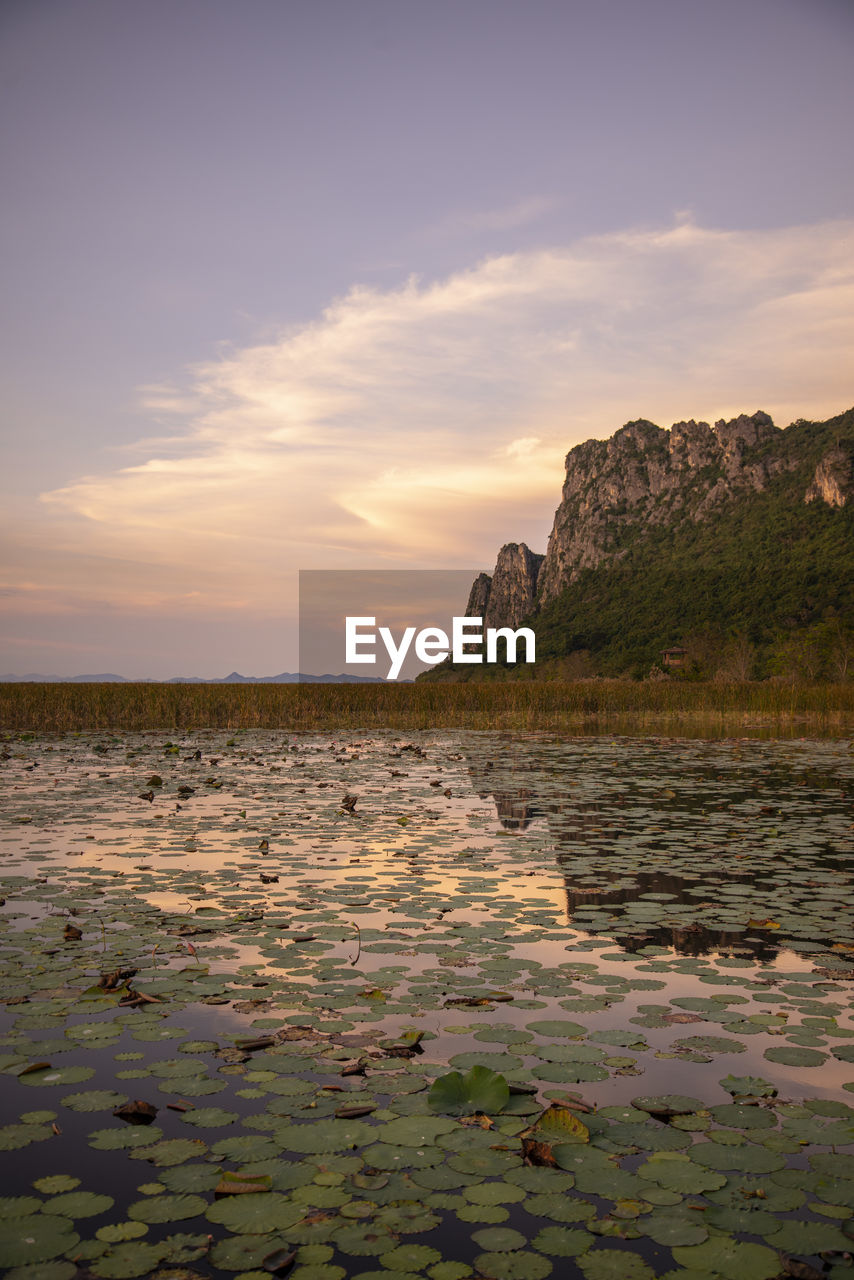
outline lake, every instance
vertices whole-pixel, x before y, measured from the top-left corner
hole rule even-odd
[[[579,1276],[584,1278],[854,1276],[845,1259],[854,1245],[854,952],[851,800],[854,759],[849,741],[522,736],[483,732],[288,734],[275,731],[6,736],[2,765],[2,1087],[0,1261],[16,1279],[71,1280],[84,1268],[97,1277],[292,1276],[307,1280]]]

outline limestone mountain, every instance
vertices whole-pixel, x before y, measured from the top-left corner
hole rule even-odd
[[[486,626],[532,625],[537,633],[537,669],[438,668],[423,678],[481,678],[551,674],[646,674],[668,648],[685,648],[683,666],[710,676],[725,668],[735,650],[741,653],[737,675],[781,673],[796,652],[807,676],[846,670],[854,606],[854,408],[824,423],[799,421],[781,430],[764,411],[714,423],[683,421],[666,430],[644,419],[629,422],[607,440],[588,440],[568,452],[562,496],[544,557],[515,542],[501,548],[493,576],[481,574],[472,587],[467,613],[484,617]]]
[[[531,613],[536,606],[538,577],[545,557],[534,553],[524,544],[509,543],[499,551],[495,570],[492,577],[482,572],[473,583],[465,615],[472,617],[482,616],[485,627],[519,626]]]

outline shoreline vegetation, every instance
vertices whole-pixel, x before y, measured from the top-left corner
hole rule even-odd
[[[571,682],[370,684],[180,685],[144,683],[42,684],[38,683],[0,684],[0,732],[72,732],[195,729],[266,729],[292,732],[442,729],[624,734],[667,733],[676,736],[749,736],[753,734],[846,737],[854,724],[854,683],[643,681],[601,679]]]

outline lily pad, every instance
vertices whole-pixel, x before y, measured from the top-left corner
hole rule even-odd
[[[492,1280],[542,1280],[552,1272],[552,1263],[541,1254],[526,1250],[509,1252],[488,1252],[478,1255],[475,1259],[474,1265],[481,1275]]]
[[[773,1046],[765,1050],[764,1057],[770,1061],[789,1066],[804,1067],[820,1066],[827,1061],[828,1055],[818,1050],[791,1045]]]
[[[224,1226],[234,1233],[247,1234],[284,1230],[296,1224],[304,1215],[303,1207],[295,1204],[286,1196],[279,1193],[272,1192],[264,1194],[233,1196],[223,1199],[207,1207],[206,1216],[210,1221]]]
[[[472,1240],[482,1250],[502,1252],[524,1248],[527,1243],[526,1237],[519,1232],[509,1228],[487,1228],[473,1233]]]
[[[130,1205],[127,1211],[128,1217],[132,1220],[148,1223],[162,1223],[189,1219],[203,1214],[207,1207],[207,1202],[197,1195],[189,1194],[180,1194],[164,1195],[160,1194],[136,1202]]]
[[[48,1261],[66,1253],[78,1243],[80,1238],[67,1217],[41,1213],[15,1218],[0,1222],[0,1267],[11,1267]]]
[[[114,1202],[112,1196],[84,1191],[74,1191],[58,1194],[48,1201],[45,1208],[48,1213],[55,1213],[74,1220],[96,1216],[106,1212],[113,1206]]]
[[[684,1247],[677,1246],[672,1250],[675,1262],[691,1271],[696,1270],[706,1271],[723,1277],[727,1280],[770,1280],[778,1275],[780,1267],[778,1254],[766,1246],[719,1237],[714,1237],[701,1244]]]
[[[483,1066],[474,1066],[465,1074],[455,1071],[437,1078],[428,1093],[428,1104],[433,1110],[453,1115],[468,1115],[478,1111],[490,1114],[500,1112],[508,1102],[510,1093],[506,1077]]]
[[[577,1257],[588,1249],[595,1241],[595,1237],[585,1230],[563,1226],[551,1226],[542,1229],[533,1239],[532,1247],[540,1252],[555,1257]]]

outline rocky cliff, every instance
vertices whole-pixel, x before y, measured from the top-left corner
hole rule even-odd
[[[838,444],[834,444],[824,455],[817,466],[813,479],[805,495],[805,502],[822,501],[832,507],[843,508],[854,491],[854,463],[850,454]]]
[[[777,428],[768,414],[760,411],[711,424],[692,420],[677,422],[668,431],[644,419],[629,422],[607,440],[591,439],[573,448],[566,457],[566,477],[545,556],[533,554],[525,544],[508,544],[501,549],[492,579],[483,573],[473,585],[468,608],[469,616],[485,616],[485,626],[517,625],[535,609],[557,598],[585,570],[619,562],[636,542],[658,526],[711,521],[727,502],[745,495],[763,493],[777,476],[802,466],[802,450],[792,447],[791,432]],[[854,466],[850,450],[837,443],[824,452],[801,499],[804,503],[822,502],[831,507],[842,508],[854,492]]]
[[[493,575],[480,574],[472,586],[466,611],[467,616],[484,618],[484,627],[517,626],[535,609],[538,579],[544,556],[533,552],[524,544],[509,543],[500,550]]]
[[[694,669],[715,677],[720,671],[781,675],[797,668],[811,678],[834,678],[854,663],[854,412],[854,408],[824,422],[798,422],[780,430],[764,411],[715,422],[682,421],[665,430],[643,418],[623,425],[609,440],[588,440],[569,451],[562,494],[544,558],[515,542],[502,547],[493,575],[481,574],[472,587],[467,613],[484,617],[487,627],[531,625],[537,633],[537,671],[444,665],[424,679],[579,678],[581,674],[646,676],[670,646],[683,647]]]
[[[685,518],[696,522],[709,517],[721,503],[740,492],[764,490],[772,476],[787,468],[788,457],[772,448],[774,439],[783,435],[766,413],[759,412],[710,424],[692,420],[676,423],[667,431],[643,419],[628,423],[606,441],[590,440],[572,449],[566,457],[566,477],[539,583],[539,600],[544,603],[558,596],[582,571],[622,557],[634,533]]]

